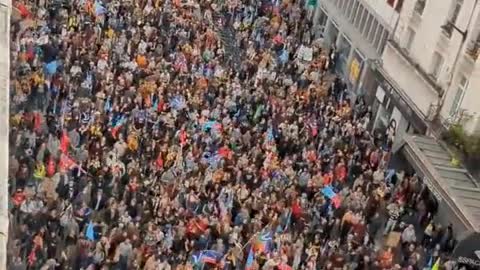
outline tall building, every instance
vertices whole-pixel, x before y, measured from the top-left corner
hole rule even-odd
[[[480,22],[478,14],[479,10],[478,0],[445,0],[441,1],[427,0],[413,0],[404,2],[394,33],[386,44],[381,60],[376,65],[378,86],[376,92],[374,106],[377,110],[375,124],[382,125],[386,123],[395,125],[397,134],[410,133],[425,133],[431,126],[432,121],[441,122],[445,127],[454,123],[463,123],[467,133],[480,132],[480,126],[478,112],[480,112],[480,93],[473,88],[480,85],[479,70],[476,61],[478,55]]]
[[[0,0],[0,124],[3,128],[0,131],[0,214],[0,269],[6,269],[6,247],[8,239],[8,228],[9,224],[8,219],[8,152],[8,129],[4,127],[8,127],[9,111],[9,73],[10,69],[9,60],[9,39],[10,35],[9,32],[10,24],[11,2],[10,0]]]
[[[315,28],[319,36],[323,36],[325,44],[329,46],[335,46],[338,53],[337,68],[337,72],[344,76],[351,92],[355,96],[361,96],[371,92],[369,89],[374,88],[375,80],[374,76],[373,63],[381,58],[389,37],[394,30],[397,21],[399,17],[399,12],[402,8],[403,0],[321,0],[318,4],[314,18],[314,22]]]

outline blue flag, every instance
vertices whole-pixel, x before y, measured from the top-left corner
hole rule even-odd
[[[322,194],[323,192],[324,196],[330,199],[334,198],[336,195],[336,194],[333,190],[333,189],[330,185],[328,186],[327,186],[322,189]]]
[[[90,221],[87,227],[86,233],[85,235],[88,240],[93,241],[95,240],[95,236],[94,227],[92,221]]]
[[[59,65],[58,61],[54,60],[55,61],[51,61],[51,62],[46,64],[45,66],[45,70],[47,74],[52,75],[56,73]]]

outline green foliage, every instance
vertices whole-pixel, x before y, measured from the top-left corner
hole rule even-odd
[[[480,135],[467,135],[463,128],[460,124],[456,124],[451,126],[447,132],[443,136],[446,142],[454,146],[465,157],[467,163],[479,162],[480,158]]]

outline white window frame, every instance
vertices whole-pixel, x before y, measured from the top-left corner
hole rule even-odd
[[[374,18],[372,22],[372,25],[370,30],[367,36],[367,40],[372,43],[378,30],[378,28],[380,25],[379,21]]]
[[[374,21],[374,16],[368,12],[367,13],[367,18],[366,20],[364,30],[363,28],[362,34],[365,38],[367,37],[372,24],[373,19]]]
[[[467,90],[469,84],[469,80],[466,76],[462,74],[460,77],[458,84],[457,90],[456,92],[450,108],[449,115],[451,116],[455,116],[458,112],[462,102],[463,101],[463,97]]]
[[[431,76],[436,79],[438,79],[443,69],[444,63],[445,63],[445,59],[443,55],[437,51],[435,51],[432,56],[431,71]]]
[[[354,22],[357,15],[360,4],[359,2],[355,0],[353,5],[353,9],[352,12],[349,17],[349,20],[352,24]]]
[[[363,19],[363,14],[364,16],[365,9],[362,4],[359,4],[359,6],[354,22],[355,28],[359,29],[361,32],[360,28],[362,19]]]
[[[415,39],[416,33],[414,29],[410,27],[408,27],[405,34],[405,42],[404,47],[407,52],[410,52],[411,50]]]
[[[452,8],[451,13],[449,17],[449,21],[453,24],[455,24],[458,18],[462,8],[464,0],[455,0]]]

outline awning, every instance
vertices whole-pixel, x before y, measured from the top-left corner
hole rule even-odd
[[[480,232],[480,185],[477,180],[472,177],[465,168],[452,165],[452,156],[435,138],[424,136],[410,136],[406,135],[404,138],[404,144],[398,148],[405,156],[416,170],[420,170],[425,179],[426,184],[437,199],[444,201],[457,216],[464,226],[469,231]]]
[[[480,268],[480,233],[476,232],[471,234],[457,244],[457,246],[453,252],[452,257],[458,261],[456,262],[463,264],[471,266],[475,269],[476,268]]]

